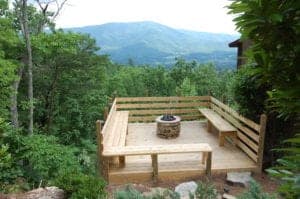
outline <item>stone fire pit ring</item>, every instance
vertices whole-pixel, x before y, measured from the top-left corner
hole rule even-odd
[[[174,116],[175,118],[175,120],[170,121],[166,121],[162,120],[163,115],[162,117],[162,115],[156,118],[157,128],[157,136],[161,138],[168,139],[170,139],[175,138],[179,136],[181,127],[180,123],[181,119],[179,116]]]

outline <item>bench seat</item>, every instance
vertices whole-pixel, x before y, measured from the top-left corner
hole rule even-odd
[[[129,111],[117,111],[113,117],[112,117],[109,125],[109,129],[107,129],[107,134],[105,137],[104,144],[105,142],[105,147],[120,147],[125,146],[128,123]]]
[[[107,120],[107,124],[106,124],[108,128],[105,129],[105,132],[103,132],[104,136],[104,149],[111,147],[124,147],[126,143],[126,137],[128,130],[128,125],[129,111],[116,111],[114,115]],[[123,166],[125,161],[125,157],[124,156],[120,156],[111,159],[111,164],[116,166],[119,165],[119,166]]]
[[[163,154],[187,153],[195,153],[197,152],[202,153],[202,164],[206,164],[206,173],[207,175],[211,175],[212,154],[212,149],[209,144],[205,143],[199,143],[195,144],[173,144],[167,145],[145,146],[132,146],[118,147],[114,147],[106,148],[103,152],[103,156],[107,157],[108,160],[110,158],[108,157],[125,156],[151,155],[153,171],[153,177],[155,181],[157,181],[158,175],[158,155]],[[108,162],[106,165],[109,166]]]
[[[236,144],[237,134],[237,129],[232,125],[211,109],[206,108],[202,108],[198,110],[206,117],[207,121],[207,128],[208,132],[211,132],[211,125],[213,125],[219,132],[219,146],[224,146],[225,137],[227,136],[232,138]]]

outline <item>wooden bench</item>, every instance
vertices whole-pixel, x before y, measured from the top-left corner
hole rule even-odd
[[[219,134],[219,146],[224,146],[225,137],[227,136],[232,138],[234,141],[234,143],[236,143],[237,137],[237,129],[219,115],[214,111],[212,109],[202,108],[198,110],[206,117],[207,121],[207,128],[208,132],[211,132],[211,127],[212,125],[218,130]]]
[[[110,120],[106,121],[109,122],[108,128],[104,129],[108,132],[104,132],[105,136],[104,137],[104,146],[105,148],[110,147],[123,147],[125,146],[127,131],[128,133],[128,123],[129,111],[116,111],[114,115],[108,119]],[[113,164],[117,164],[124,165],[124,156],[119,156],[118,159],[114,159],[112,160]]]
[[[205,143],[199,143],[197,144],[177,144],[167,145],[145,146],[128,146],[120,148],[118,147],[111,147],[104,150],[102,155],[108,158],[109,157],[113,157],[121,155],[124,156],[150,155],[151,155],[153,171],[153,177],[154,181],[157,181],[158,175],[158,154],[170,154],[183,153],[187,153],[202,152],[202,164],[206,164],[206,173],[209,177],[211,175],[212,155],[212,149],[209,144]],[[109,164],[107,161],[104,165],[105,172],[108,176],[109,168]]]

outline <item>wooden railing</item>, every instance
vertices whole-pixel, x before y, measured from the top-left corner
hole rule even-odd
[[[238,129],[237,134],[238,140],[237,144],[241,150],[243,150],[253,161],[257,163],[260,171],[261,171],[262,167],[262,163],[264,146],[264,141],[266,126],[267,117],[263,113],[260,117],[260,123],[258,124],[251,120],[239,114],[234,110],[211,96],[211,103],[210,105],[212,109]]]
[[[129,116],[129,122],[153,122],[157,116],[165,114],[175,114],[181,117],[182,120],[196,120],[202,117],[202,116],[198,110],[199,107],[209,107],[210,96],[192,96],[190,97],[145,97],[123,98],[116,98],[116,106],[117,110],[126,110],[130,111]]]
[[[259,173],[262,169],[262,165],[266,124],[267,119],[265,115],[261,115],[259,124],[239,114],[231,108],[213,97],[207,96],[194,96],[192,97],[144,97],[122,98],[116,98],[112,104],[109,113],[106,118],[106,121],[102,129],[99,121],[97,121],[97,129],[98,151],[100,160],[106,160],[99,162],[102,167],[101,171],[107,171],[102,174],[108,179],[108,171],[109,163],[108,159],[103,157],[104,148],[107,149],[105,142],[106,138],[111,130],[110,124],[117,111],[125,110],[129,111],[129,122],[153,122],[157,116],[164,114],[175,114],[179,116],[184,120],[195,120],[204,119],[203,115],[199,112],[199,108],[204,107],[210,108],[220,115],[224,119],[237,128],[237,135],[238,139],[237,146],[244,152],[257,164]]]

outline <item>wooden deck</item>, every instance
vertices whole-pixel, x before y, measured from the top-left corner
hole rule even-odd
[[[209,133],[207,131],[205,120],[199,121],[187,121],[181,122],[181,135],[177,138],[168,140],[156,137],[156,123],[128,123],[128,134],[126,137],[126,146],[142,146],[177,144],[203,143],[207,143],[211,146],[213,151],[212,160],[212,174],[220,172],[233,171],[254,171],[258,168],[253,160],[247,156],[247,154],[232,144],[226,142],[223,147],[219,146],[218,137],[217,132]],[[189,154],[180,154],[160,155],[158,156],[159,170],[158,180],[178,180],[197,177],[205,173],[205,166],[201,164],[201,154],[197,153],[191,153]],[[109,182],[114,184],[151,181],[153,169],[152,169],[150,156],[126,156],[126,165],[122,168],[111,168],[109,175]]]

